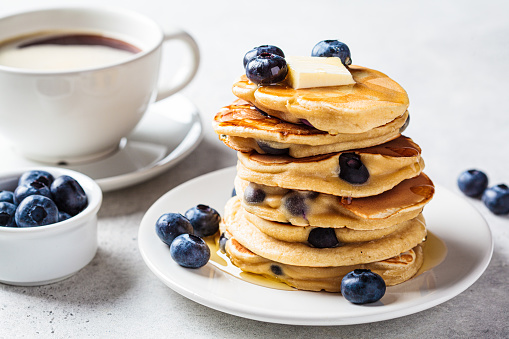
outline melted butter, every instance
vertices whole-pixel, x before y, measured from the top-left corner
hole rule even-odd
[[[243,271],[232,263],[226,254],[219,249],[218,241],[219,235],[204,238],[211,251],[211,256],[209,262],[211,264],[220,270],[237,278],[250,283],[269,288],[290,291],[296,291],[296,289],[277,280],[260,275]]]
[[[417,276],[423,273],[432,269],[440,264],[444,260],[447,255],[447,248],[444,242],[437,236],[428,230],[426,240],[423,244],[423,263],[421,267],[415,276]]]

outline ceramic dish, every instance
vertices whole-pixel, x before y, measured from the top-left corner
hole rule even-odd
[[[117,151],[101,159],[87,163],[75,164],[71,166],[52,164],[52,165],[81,172],[96,180],[99,185],[104,192],[126,187],[142,182],[160,174],[175,165],[193,151],[203,137],[203,130],[198,110],[190,100],[180,94],[176,95],[153,104],[132,133],[122,140]],[[0,165],[0,172],[13,169],[48,165],[24,158],[7,142],[0,137],[0,151],[2,158]]]
[[[102,193],[100,188],[94,180],[89,177],[77,172],[65,169],[49,167],[38,167],[33,169],[44,170],[50,173],[56,178],[62,175],[72,176],[83,187],[88,199],[88,204],[86,208],[75,216],[63,221],[45,226],[20,228],[16,227],[0,227],[0,282],[13,285],[28,286],[34,286],[43,285],[59,281],[71,276],[87,265],[93,258],[97,250],[97,214],[102,202]],[[0,190],[7,190],[12,191],[16,188],[19,177],[26,170],[0,172]]]
[[[232,167],[207,174],[180,185],[164,195],[151,206],[142,220],[139,231],[139,248],[143,258],[150,269],[163,283],[184,296],[206,306],[231,314],[255,320],[285,324],[308,325],[342,325],[373,322],[395,318],[425,310],[451,299],[465,290],[479,278],[489,263],[494,248],[490,229],[480,214],[465,200],[438,185],[435,197],[424,211],[429,230],[445,244],[447,253],[442,263],[402,284],[388,288],[387,292],[379,302],[366,305],[355,305],[348,302],[339,294],[322,292],[288,291],[264,287],[241,280],[223,271],[210,263],[198,270],[186,269],[178,265],[171,259],[168,247],[160,241],[155,232],[155,222],[160,215],[166,212],[183,212],[197,204],[207,204],[221,212],[231,193],[236,170]]]

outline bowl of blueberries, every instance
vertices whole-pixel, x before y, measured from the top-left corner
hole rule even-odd
[[[59,281],[71,276],[87,265],[93,258],[97,250],[97,215],[102,202],[102,191],[94,180],[79,172],[55,167],[41,167],[0,173],[0,283],[23,286],[39,286]]]

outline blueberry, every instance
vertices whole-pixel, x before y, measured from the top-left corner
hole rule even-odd
[[[314,127],[307,119],[300,119],[300,122],[305,125],[309,127],[315,128]]]
[[[155,224],[156,232],[159,237],[165,244],[170,245],[174,240],[178,236],[182,234],[191,234],[194,232],[193,227],[189,220],[182,215],[178,213],[165,213],[159,217]]]
[[[317,248],[331,248],[335,247],[339,245],[339,241],[337,239],[335,232],[333,228],[314,228],[309,234],[308,238],[308,242],[313,246]]]
[[[306,217],[307,209],[306,201],[305,197],[297,192],[294,191],[287,194],[283,197],[283,204],[287,211],[291,214],[295,216],[299,216],[304,218]]]
[[[342,153],[339,158],[339,164],[340,168],[339,177],[344,180],[352,184],[362,184],[366,182],[369,178],[369,173],[367,169],[360,159],[360,156],[354,153]]]
[[[289,150],[289,148],[288,147],[282,148],[276,148],[271,146],[268,142],[261,140],[257,140],[257,143],[261,150],[267,154],[276,155],[283,155],[288,154]]]
[[[265,192],[262,189],[254,187],[253,185],[249,184],[244,191],[244,198],[247,203],[251,203],[253,204],[260,203],[264,201],[266,196]]]
[[[15,220],[16,205],[12,203],[8,202],[0,202],[0,226],[15,227],[17,226]]]
[[[253,107],[261,114],[266,117],[269,117],[269,114],[255,106]]]
[[[480,196],[484,192],[488,185],[488,178],[484,172],[475,169],[471,169],[461,173],[457,179],[457,183],[460,190],[466,195],[472,197]]]
[[[17,208],[15,215],[16,224],[20,227],[26,227],[41,226],[51,224],[58,222],[58,208],[52,200],[44,196],[38,195],[32,195],[27,197],[21,202]]]
[[[31,195],[40,195],[45,196],[52,199],[52,195],[49,187],[42,182],[37,180],[30,183],[19,186],[15,189],[14,194],[14,204],[20,204],[22,200]]]
[[[219,229],[219,223],[221,218],[218,212],[214,209],[206,205],[200,204],[196,206],[191,208],[185,212],[185,217],[189,220],[193,227],[195,236],[204,237],[210,236],[216,233]]]
[[[407,128],[409,126],[410,120],[410,116],[409,114],[403,125],[400,127],[399,132],[400,134],[404,132]]]
[[[175,238],[170,247],[170,253],[172,258],[181,266],[189,268],[198,268],[204,266],[210,258],[210,249],[203,239],[197,236],[189,234],[182,234]]]
[[[0,202],[5,202],[14,203],[14,193],[11,191],[7,191],[3,190],[5,191],[0,191]]]
[[[50,187],[54,179],[53,175],[46,171],[38,170],[31,170],[33,171],[28,171],[23,173],[19,179],[18,182],[18,186],[26,185],[32,183],[33,181],[37,181],[41,182],[47,186]]]
[[[279,48],[275,46],[271,45],[263,45],[256,47],[246,53],[244,57],[243,62],[244,68],[246,67],[247,63],[259,55],[263,53],[269,53],[277,55],[283,58],[285,57],[283,51]]]
[[[62,175],[54,180],[50,187],[51,192],[53,196],[53,199],[60,210],[73,216],[85,209],[88,204],[87,196],[80,184],[73,178],[66,175]]]
[[[72,217],[71,215],[65,212],[61,211],[59,211],[58,216],[58,221],[60,222],[68,219]]]
[[[286,62],[284,58],[275,54],[263,53],[248,62],[246,66],[246,75],[253,83],[265,85],[274,84],[284,80],[288,71]]]
[[[219,247],[220,249],[223,253],[226,252],[225,247],[228,240],[228,239],[223,231],[219,239]]]
[[[386,284],[382,277],[368,269],[355,269],[354,271],[350,272],[343,277],[341,284],[341,294],[350,302],[356,304],[362,304],[375,302],[381,299],[385,293],[386,289]]]
[[[337,40],[323,40],[318,43],[313,47],[311,55],[313,57],[339,57],[342,63],[346,66],[352,63],[350,51],[347,45]]]
[[[271,270],[273,274],[278,275],[278,276],[283,275],[283,271],[281,267],[278,265],[272,264],[270,267]]]
[[[237,195],[237,193],[235,187],[232,189],[231,197],[233,197]]]
[[[500,184],[489,188],[485,190],[482,196],[482,201],[491,212],[497,215],[502,215],[509,214],[509,187],[504,184]]]

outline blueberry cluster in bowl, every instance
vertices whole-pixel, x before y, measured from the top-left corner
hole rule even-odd
[[[466,195],[470,197],[480,197],[485,206],[493,213],[497,215],[509,215],[509,187],[505,184],[499,184],[489,187],[488,186],[488,176],[483,172],[476,169],[471,169],[461,173],[457,181],[459,189]]]
[[[0,192],[0,226],[7,227],[16,227],[21,228],[42,226],[56,223],[70,218],[76,215],[85,209],[88,204],[88,199],[86,194],[80,184],[73,177],[66,175],[62,175],[55,178],[51,173],[41,170],[31,170],[23,173],[18,180],[17,187],[12,191],[4,190]]]
[[[210,258],[210,249],[202,238],[214,235],[218,232],[221,218],[219,214],[215,209],[203,204],[199,204],[187,210],[184,215],[177,213],[166,213],[160,216],[156,222],[155,227],[156,233],[161,240],[170,247],[170,254],[174,261],[183,267],[192,268],[198,268],[204,266]]]
[[[243,63],[247,78],[254,83],[261,85],[269,85],[279,83],[285,80],[288,70],[287,64],[285,59],[285,55],[281,48],[273,45],[262,45],[252,49],[246,53],[243,59]],[[346,67],[352,63],[350,51],[347,45],[337,40],[322,40],[313,47],[311,54],[312,57],[339,57]]]

